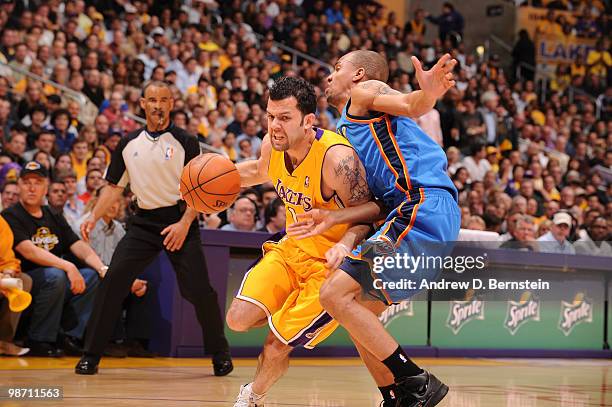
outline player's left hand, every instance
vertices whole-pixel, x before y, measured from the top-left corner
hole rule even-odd
[[[346,256],[350,255],[350,250],[344,243],[337,243],[325,253],[326,259],[327,261],[325,265],[327,269],[329,269],[331,273],[339,267]]]
[[[286,231],[288,235],[298,240],[304,239],[318,235],[324,232],[336,224],[334,215],[334,211],[322,209],[313,209],[305,213],[297,214],[297,215],[294,223],[288,227]]]
[[[454,76],[452,72],[457,63],[457,60],[451,58],[450,54],[444,54],[430,70],[424,71],[420,62],[415,56],[410,57],[415,69],[416,77],[418,81],[420,89],[431,98],[437,99],[444,95],[451,87],[455,86]]]
[[[163,243],[167,250],[171,251],[175,251],[180,250],[186,238],[190,225],[181,220],[176,223],[170,225],[165,228],[160,234],[166,236]]]

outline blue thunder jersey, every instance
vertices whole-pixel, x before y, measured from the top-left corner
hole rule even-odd
[[[337,125],[337,131],[347,138],[356,151],[366,171],[366,177],[368,185],[373,194],[384,203],[387,208],[394,208],[410,198],[410,191],[420,188],[439,188],[447,190],[458,202],[458,193],[447,172],[447,158],[441,147],[432,139],[412,120],[406,117],[390,115],[374,111],[372,117],[351,116],[348,112],[350,98]]]

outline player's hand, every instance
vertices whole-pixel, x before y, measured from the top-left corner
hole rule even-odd
[[[82,238],[85,242],[89,242],[89,235],[95,226],[96,222],[96,220],[92,212],[85,220],[81,225],[80,230]]]
[[[70,282],[70,286],[71,292],[75,295],[80,294],[85,291],[86,286],[85,281],[83,277],[77,268],[73,263],[68,262],[64,270]]]
[[[0,271],[0,279],[5,278],[15,278],[15,277],[19,276],[20,272],[19,270],[7,269],[5,269]]]
[[[139,279],[135,279],[133,283],[131,288],[131,292],[138,297],[142,297],[146,292],[147,290],[147,281]]]
[[[457,60],[451,58],[450,54],[444,54],[430,70],[424,71],[420,62],[415,56],[411,57],[415,70],[415,73],[421,90],[432,98],[437,99],[444,95],[451,87],[455,86],[454,76],[452,72],[457,63]]]
[[[336,224],[335,216],[333,211],[322,209],[312,209],[312,210],[302,214],[297,214],[296,218],[296,222],[291,225],[287,228],[287,234],[292,237],[298,240],[316,236],[328,230]]]
[[[327,269],[329,269],[331,273],[339,267],[346,256],[350,255],[350,249],[344,244],[340,242],[336,244],[325,253],[326,259],[327,261],[325,265]]]
[[[190,224],[181,220],[177,222],[166,227],[160,234],[166,236],[163,243],[167,250],[171,251],[175,251],[180,250],[186,238],[190,225]]]

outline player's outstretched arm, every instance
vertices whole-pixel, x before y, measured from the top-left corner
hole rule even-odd
[[[383,82],[375,80],[369,80],[360,83],[351,90],[351,110],[356,109],[360,111],[374,111],[386,113],[396,116],[404,116],[415,118],[422,116],[433,108],[438,98],[444,95],[448,89],[455,85],[452,72],[457,62],[446,53],[430,70],[424,71],[418,59],[413,56],[412,61],[415,68],[415,73],[421,89],[407,94],[403,94],[393,89]]]
[[[247,187],[260,184],[269,181],[268,170],[271,152],[271,145],[269,136],[267,133],[262,141],[261,152],[260,158],[256,160],[249,160],[241,162],[236,165],[241,178],[241,187]]]

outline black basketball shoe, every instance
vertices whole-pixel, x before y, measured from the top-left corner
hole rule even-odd
[[[397,399],[396,407],[431,407],[435,406],[445,397],[448,392],[449,388],[433,375],[426,371],[416,376],[400,378],[396,383],[395,395]]]

